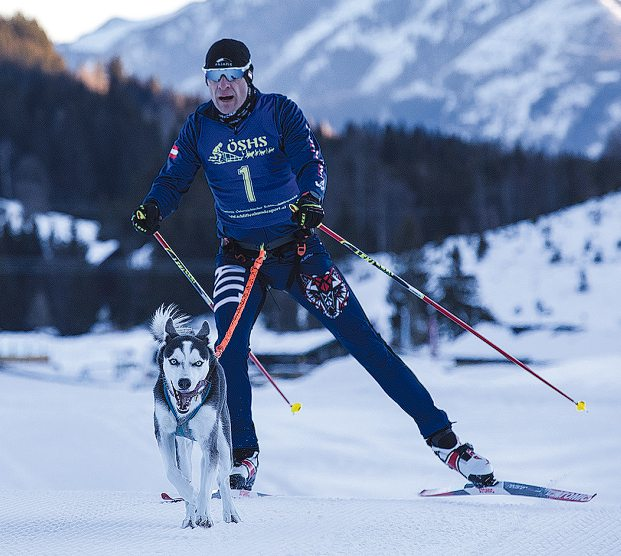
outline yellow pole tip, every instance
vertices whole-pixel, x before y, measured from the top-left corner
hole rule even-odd
[[[585,411],[586,409],[586,403],[583,401],[579,401],[576,405],[578,411]]]
[[[302,407],[302,404],[298,402],[295,403],[291,405],[291,410],[293,414],[294,414],[300,411]]]

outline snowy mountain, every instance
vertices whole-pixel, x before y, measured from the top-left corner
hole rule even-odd
[[[541,217],[535,222],[526,221],[485,233],[484,239],[489,247],[480,255],[480,238],[475,236],[457,236],[449,238],[439,246],[427,245],[424,250],[424,263],[431,275],[426,292],[432,297],[439,277],[446,275],[454,248],[459,249],[462,273],[475,277],[479,302],[495,319],[495,323],[479,323],[476,330],[517,358],[538,365],[549,365],[573,358],[577,361],[585,357],[615,357],[620,353],[618,339],[621,332],[621,304],[617,303],[614,294],[621,279],[621,234],[617,224],[621,215],[621,194],[614,193]],[[503,361],[503,357],[472,335],[464,333],[453,342],[440,345],[441,356],[456,361]]]
[[[168,16],[136,22],[115,19],[74,43],[58,47],[72,68],[120,56],[126,69],[143,78],[155,76],[164,84],[183,92],[207,95],[200,69],[208,45],[225,35],[245,40],[253,53],[256,84],[261,90],[282,92],[294,98],[315,121],[327,120],[337,128],[351,120],[419,124],[468,137],[499,139],[511,145],[517,141],[550,151],[573,150],[596,156],[602,151],[608,134],[621,123],[621,74],[620,70],[621,6],[618,0],[423,0],[416,2],[401,0],[292,0],[285,3],[274,0],[213,0],[193,3]]]
[[[449,238],[438,247],[428,245],[425,249],[425,264],[432,274],[431,289],[435,278],[444,274],[454,247],[460,250],[463,272],[476,277],[481,305],[491,310],[497,321],[514,328],[536,327],[549,329],[560,328],[567,330],[586,329],[617,331],[621,325],[621,306],[611,302],[610,296],[621,279],[621,232],[617,224],[621,218],[621,193],[613,193],[539,218],[536,222],[526,221],[486,232],[484,237],[489,247],[481,257],[477,256],[479,238],[475,236],[457,236]]]

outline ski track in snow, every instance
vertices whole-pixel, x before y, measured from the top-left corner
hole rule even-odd
[[[293,417],[271,388],[255,389],[256,419],[263,451],[256,489],[276,494],[269,498],[236,500],[244,523],[228,525],[222,521],[220,501],[212,501],[213,529],[182,530],[183,504],[161,504],[159,491],[176,492],[166,481],[153,436],[151,396],[147,389],[128,391],[122,386],[79,386],[39,381],[0,373],[0,445],[13,448],[0,450],[0,555],[177,554],[181,552],[276,555],[328,554],[492,554],[619,554],[621,513],[616,430],[619,419],[620,384],[616,376],[621,357],[591,364],[601,375],[592,383],[577,370],[561,369],[568,382],[580,388],[590,402],[590,413],[582,415],[518,372],[508,372],[506,366],[490,366],[446,374],[438,363],[419,356],[407,359],[449,414],[460,420],[455,429],[491,458],[501,478],[598,494],[594,501],[584,504],[513,497],[482,497],[428,500],[416,497],[421,488],[460,487],[464,481],[441,465],[419,439],[414,426],[352,359],[343,358],[324,365],[305,378],[280,383],[289,395],[304,402],[303,411]],[[23,411],[22,398],[28,392],[29,411]]]
[[[457,550],[462,554],[566,554],[578,551],[590,554],[616,554],[619,545],[618,512],[602,508],[565,505],[550,506],[550,502],[521,503],[465,501],[318,499],[303,497],[280,497],[236,501],[244,522],[237,524],[225,524],[219,514],[220,501],[213,502],[215,525],[210,529],[183,529],[179,527],[184,514],[182,504],[160,504],[154,494],[121,492],[49,491],[1,491],[3,502],[0,512],[0,550],[3,555],[44,554],[52,555],[81,554],[176,554],[194,551],[204,554],[216,551],[220,554],[322,555],[349,554],[443,554]]]

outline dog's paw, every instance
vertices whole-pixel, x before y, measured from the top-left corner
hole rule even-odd
[[[205,528],[209,528],[213,526],[213,522],[209,516],[207,515],[200,515],[202,516],[197,516],[196,523],[197,526],[203,527]]]
[[[191,528],[195,528],[197,525],[194,518],[192,517],[186,517],[183,521],[181,526],[182,528],[186,528],[190,527]]]
[[[226,523],[238,523],[242,521],[240,517],[237,513],[237,512],[233,511],[232,513],[228,514],[228,513],[223,515],[223,518]]]
[[[186,514],[185,518],[182,523],[182,528],[195,528],[198,524],[198,519],[196,506],[191,505],[186,503]]]

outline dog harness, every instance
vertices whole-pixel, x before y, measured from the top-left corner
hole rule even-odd
[[[188,423],[197,413],[204,404],[209,394],[211,387],[211,383],[205,378],[202,382],[204,381],[205,387],[201,395],[201,401],[193,411],[189,415],[181,417],[177,417],[177,425],[175,435],[187,438],[196,441],[196,439],[191,433]],[[166,401],[173,414],[176,415],[176,410],[174,405],[171,400],[167,384],[164,384],[164,392]]]

